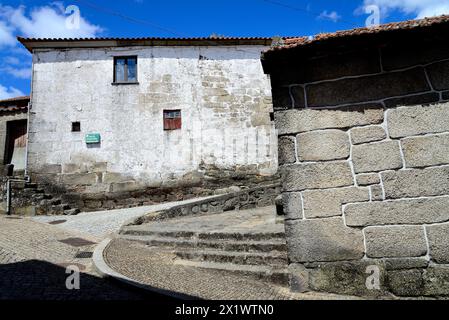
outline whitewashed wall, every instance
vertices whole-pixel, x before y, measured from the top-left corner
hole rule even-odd
[[[238,168],[249,169],[263,175],[273,175],[277,170],[277,144],[274,129],[269,114],[272,110],[270,81],[263,71],[260,61],[260,53],[266,48],[261,46],[241,46],[237,47],[146,47],[36,51],[34,55],[32,104],[29,149],[29,169],[35,176],[40,175],[64,184],[88,186],[81,191],[92,192],[139,188],[143,186],[158,186],[162,183],[180,179],[189,180],[206,167],[234,170]],[[138,55],[138,85],[113,85],[113,56]],[[163,109],[182,109],[183,130],[163,131]],[[101,146],[88,147],[83,139],[87,133],[100,133],[102,137]],[[71,122],[81,121],[81,133],[71,133]]]

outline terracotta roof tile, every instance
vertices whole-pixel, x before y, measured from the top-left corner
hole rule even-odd
[[[331,33],[325,33],[319,34],[314,37],[302,37],[286,39],[283,45],[270,48],[268,51],[279,51],[299,47],[303,47],[320,42],[321,43],[331,39],[357,37],[356,36],[375,34],[379,34],[399,30],[408,30],[432,26],[442,24],[449,23],[449,15],[443,15],[441,16],[416,20],[411,20],[400,22],[390,23],[370,28],[359,28]]]
[[[5,113],[18,112],[23,112],[28,110],[28,104],[30,100],[30,96],[20,96],[22,97],[17,97],[8,99],[0,100],[0,114]]]
[[[0,105],[7,103],[9,104],[10,102],[25,101],[30,100],[30,96],[20,96],[18,97],[10,98],[8,99],[0,100]]]
[[[77,47],[97,47],[101,46],[101,42],[106,43],[106,46],[122,46],[126,45],[133,46],[192,46],[198,45],[207,46],[234,45],[263,45],[267,46],[271,45],[273,38],[271,37],[203,37],[181,38],[142,37],[140,38],[57,38],[28,38],[18,37],[18,41],[21,43],[30,51],[35,48],[54,48]]]

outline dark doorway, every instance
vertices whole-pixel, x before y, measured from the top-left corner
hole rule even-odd
[[[11,121],[7,123],[7,134],[6,138],[5,151],[4,164],[13,164],[17,165],[18,169],[23,166],[25,159],[25,154],[27,135],[27,120],[19,120],[17,121]]]

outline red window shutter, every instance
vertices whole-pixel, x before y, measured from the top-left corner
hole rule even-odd
[[[174,129],[181,129],[182,127],[182,121],[181,117],[177,118],[176,118],[173,120],[174,124]]]
[[[164,130],[174,130],[181,129],[182,125],[181,110],[164,110],[163,116],[164,118]]]

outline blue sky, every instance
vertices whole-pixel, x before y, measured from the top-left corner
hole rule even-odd
[[[30,80],[31,56],[14,40],[17,35],[29,37],[137,37],[146,36],[179,37],[209,36],[213,34],[228,36],[301,36],[365,26],[365,22],[368,16],[363,9],[366,5],[378,5],[381,23],[391,22],[449,13],[449,0],[218,0],[210,1],[202,0],[141,0],[119,1],[94,0],[44,1],[39,0],[29,1],[0,1],[0,99],[30,93]],[[71,4],[79,7],[81,18],[80,29],[68,29],[65,22],[68,15],[64,10]]]

